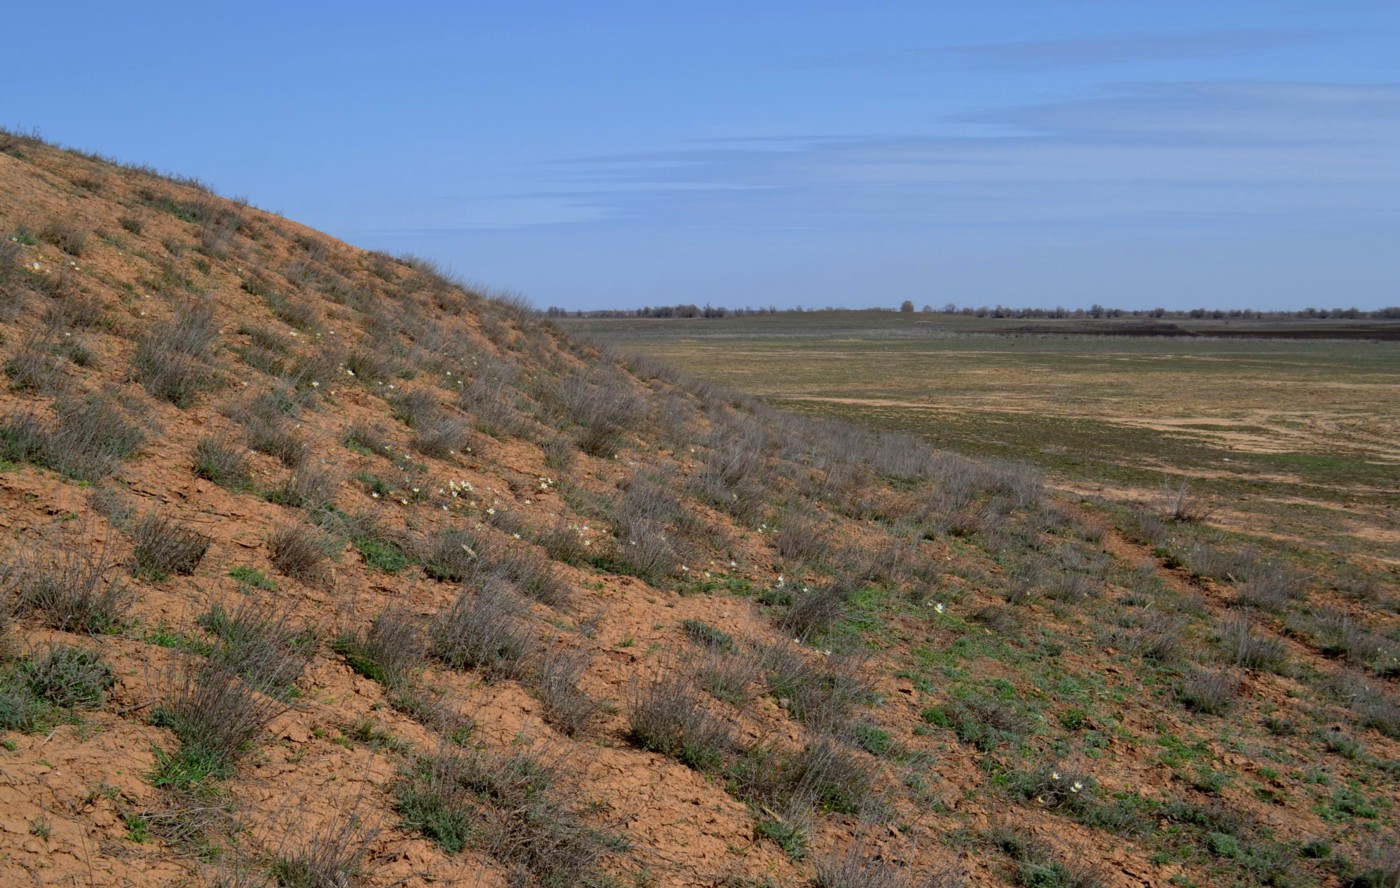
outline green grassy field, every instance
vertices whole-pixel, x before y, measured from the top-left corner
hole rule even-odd
[[[563,321],[564,328],[634,354],[664,359],[688,373],[763,397],[777,406],[917,433],[942,447],[973,455],[1030,461],[1044,469],[1056,484],[1113,498],[1157,497],[1163,484],[1185,479],[1216,502],[1218,522],[1237,530],[1400,562],[1400,344],[1339,339],[1214,338],[1223,334],[1260,331],[1262,323],[1188,322],[1182,325],[1207,337],[1084,335],[1083,330],[1112,330],[1111,322],[998,320],[886,312],[816,312],[705,320],[583,319]],[[1297,321],[1294,332],[1322,333],[1329,327]]]

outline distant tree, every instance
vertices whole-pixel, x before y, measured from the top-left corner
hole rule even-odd
[[[915,309],[914,303],[910,300],[904,300],[900,306],[900,313],[913,313]]]

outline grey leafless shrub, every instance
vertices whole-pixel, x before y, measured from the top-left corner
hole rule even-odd
[[[789,751],[761,745],[748,749],[729,770],[732,785],[739,797],[769,808],[785,819],[798,817],[805,812],[821,810],[852,814],[874,814],[879,805],[875,792],[875,768],[872,762],[831,737],[822,737],[798,749]]]
[[[783,706],[794,719],[819,732],[839,732],[849,725],[856,710],[870,701],[872,693],[860,675],[866,659],[859,655],[837,655],[823,656],[820,665],[809,659],[790,643],[780,643],[763,652],[762,663],[766,676],[768,692]]]
[[[12,601],[20,611],[38,614],[49,627],[62,631],[99,634],[125,623],[135,596],[115,570],[115,556],[108,537],[97,547],[72,545],[59,541],[45,541],[19,549],[0,564],[0,600]]]
[[[1240,676],[1230,668],[1211,669],[1198,667],[1183,679],[1177,691],[1178,698],[1185,707],[1195,712],[1212,715],[1223,715],[1231,709],[1239,695],[1242,684]]]
[[[305,509],[314,513],[333,504],[341,484],[340,474],[332,467],[325,465],[317,465],[307,460],[292,470],[279,486],[268,493],[269,499],[280,504]]]
[[[432,622],[429,631],[433,656],[455,669],[481,669],[485,673],[519,678],[527,672],[530,658],[537,649],[537,639],[525,620],[521,603],[505,582],[497,578],[484,577],[478,592],[464,591],[448,609],[440,613]]]
[[[207,551],[211,541],[209,537],[192,529],[183,522],[171,516],[153,511],[143,518],[132,530],[134,544],[131,568],[133,575],[147,580],[160,581],[172,574],[192,575]]]
[[[1143,617],[1136,631],[1128,642],[1129,649],[1142,657],[1163,662],[1172,662],[1180,657],[1183,644],[1183,636],[1186,620],[1181,617],[1156,611],[1148,611]]]
[[[547,650],[541,658],[534,679],[534,686],[541,700],[545,721],[568,737],[584,733],[602,711],[602,706],[579,686],[579,682],[591,662],[591,658],[585,650],[556,644]]]
[[[234,444],[225,436],[208,436],[196,443],[193,455],[193,471],[196,476],[213,482],[229,490],[240,491],[248,489],[252,481],[251,471],[244,449]]]
[[[209,658],[213,665],[230,668],[251,688],[275,698],[286,700],[291,693],[297,680],[316,651],[316,635],[307,627],[296,622],[288,611],[270,608],[245,598],[231,613],[219,604],[199,617],[199,623],[217,639]]]
[[[46,331],[28,333],[16,353],[3,365],[13,390],[31,392],[53,396],[63,393],[68,387],[66,364],[62,351],[65,342],[72,343],[71,335],[65,338]]]
[[[366,828],[358,816],[338,816],[294,846],[283,845],[277,852],[269,868],[274,883],[281,888],[356,888],[363,883],[364,867],[373,841],[378,837],[380,829]]]
[[[390,690],[401,690],[411,683],[414,673],[422,664],[426,656],[426,639],[416,620],[403,611],[390,608],[377,616],[363,632],[341,634],[335,639],[332,646],[356,672],[381,683]]]
[[[411,443],[415,450],[427,456],[439,459],[444,459],[454,454],[468,449],[472,439],[466,421],[460,417],[442,410],[438,410],[416,422],[413,427],[415,433]]]
[[[176,304],[174,319],[157,324],[139,340],[132,360],[133,376],[152,396],[183,408],[191,406],[201,394],[216,387],[219,376],[210,362],[210,348],[218,339],[219,331],[212,302],[203,300]]]
[[[1239,614],[1221,621],[1217,631],[1219,640],[1227,656],[1238,667],[1250,670],[1280,671],[1285,665],[1287,658],[1285,645],[1281,640],[1257,634],[1254,630],[1253,623],[1247,614]]]
[[[20,664],[18,674],[32,693],[55,706],[64,707],[99,708],[106,698],[107,692],[117,679],[97,651],[62,644],[50,645],[45,653],[32,655]]]
[[[823,522],[814,515],[791,509],[783,518],[773,539],[775,547],[780,557],[790,562],[817,564],[831,547],[831,543],[823,528]]]
[[[33,412],[10,413],[0,425],[0,457],[19,462],[30,462],[82,481],[97,481],[114,471],[119,461],[134,454],[144,439],[144,434],[106,395],[95,393],[76,399],[62,399],[54,405],[55,418],[52,424],[45,423]]]
[[[779,621],[780,628],[789,636],[807,642],[823,634],[846,617],[849,602],[861,589],[860,584],[841,578],[798,595]]]
[[[591,883],[607,847],[602,834],[581,820],[576,802],[558,780],[557,765],[523,752],[503,755],[480,749],[444,751],[420,759],[398,779],[395,788],[397,806],[406,826],[431,836],[447,853],[455,853],[470,845],[503,863],[511,884],[570,885]]]
[[[1199,523],[1208,520],[1214,511],[1214,505],[1207,496],[1193,489],[1187,479],[1181,479],[1176,482],[1166,481],[1163,485],[1163,498],[1166,516],[1171,520],[1186,523]]]
[[[554,569],[552,562],[534,547],[517,544],[513,546],[497,548],[490,553],[489,564],[509,579],[517,589],[528,597],[552,607],[558,607],[568,603],[570,590]]]
[[[180,742],[180,748],[174,752],[158,755],[156,782],[158,786],[199,790],[211,781],[229,777],[237,761],[249,750],[268,724],[284,710],[284,704],[274,698],[257,693],[246,684],[230,666],[192,657],[183,661],[174,671],[170,688],[155,715],[156,723],[171,729]]]
[[[762,672],[758,659],[747,652],[729,652],[712,648],[705,653],[697,672],[699,685],[718,700],[741,706],[746,704],[753,698],[753,689]]]
[[[729,728],[707,710],[692,678],[673,672],[659,674],[635,684],[629,708],[629,738],[641,748],[667,755],[698,771],[714,772],[720,769],[734,743]]]
[[[337,547],[333,540],[318,530],[303,524],[285,524],[274,529],[268,538],[269,559],[277,570],[284,575],[308,584],[322,583],[328,578],[330,561]]]
[[[484,564],[481,544],[473,534],[461,529],[446,529],[436,533],[426,541],[422,555],[425,572],[432,578],[444,582],[460,583],[479,572]]]
[[[59,217],[55,217],[45,222],[39,229],[38,234],[44,240],[52,244],[71,256],[77,257],[82,255],[87,245],[88,232],[67,219]]]
[[[1260,563],[1235,585],[1236,604],[1277,613],[1306,596],[1306,581],[1300,574],[1281,565],[1265,563]]]

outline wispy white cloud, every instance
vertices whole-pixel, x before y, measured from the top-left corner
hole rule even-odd
[[[950,122],[949,131],[963,133],[974,123],[974,135],[914,134],[708,141],[680,150],[569,159],[555,165],[557,180],[573,196],[608,208],[609,218],[665,218],[694,223],[727,222],[738,226],[890,224],[938,226],[960,224],[1047,224],[1057,220],[1114,219],[1153,225],[1244,218],[1252,225],[1286,225],[1318,220],[1397,218],[1400,214],[1400,85],[1223,82],[1120,84],[1091,97],[977,112]]]
[[[1344,32],[1327,29],[1256,29],[1201,30],[1170,33],[1123,33],[1071,38],[928,46],[823,56],[810,59],[804,64],[816,67],[891,67],[979,69],[984,68],[1057,69],[1093,67],[1155,61],[1186,60],[1233,55],[1300,44],[1338,36]]]

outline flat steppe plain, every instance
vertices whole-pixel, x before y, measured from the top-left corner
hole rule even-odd
[[[1185,482],[1214,506],[1213,524],[1282,542],[1400,565],[1400,347],[1394,322],[1342,321],[1247,321],[1019,320],[880,311],[837,311],[700,319],[564,319],[560,326],[629,353],[665,360],[686,372],[766,399],[775,405],[919,434],[941,447],[971,455],[1028,461],[1042,468],[1057,486],[1112,500],[1160,501],[1163,486]]]

